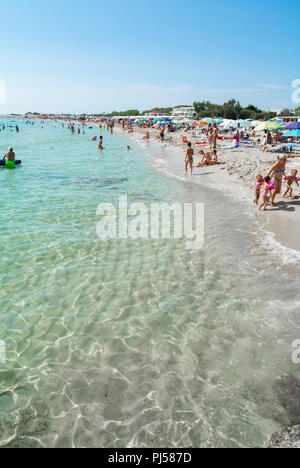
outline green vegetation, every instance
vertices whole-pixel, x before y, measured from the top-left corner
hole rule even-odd
[[[112,116],[139,116],[140,114],[140,112],[139,111],[135,109],[131,109],[131,110],[116,112],[118,111],[115,111],[108,115]]]
[[[198,118],[213,117],[219,117],[227,119],[252,119],[257,120],[261,119],[268,120],[271,118],[276,117],[276,113],[272,112],[266,112],[261,110],[253,105],[249,105],[244,108],[241,106],[240,102],[235,100],[236,99],[232,99],[222,105],[214,104],[209,101],[195,102],[194,107]]]
[[[164,108],[157,107],[152,109],[143,111],[142,114],[143,115],[149,114],[153,112],[154,113],[158,113],[166,115],[170,115],[172,113],[173,107],[170,107]]]
[[[299,107],[297,108],[296,108],[294,112],[295,112],[295,115],[300,116],[300,107]]]

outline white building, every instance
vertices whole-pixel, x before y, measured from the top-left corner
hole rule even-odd
[[[300,122],[300,116],[293,115],[295,116],[280,116],[279,118],[285,122],[289,123],[292,122]]]
[[[172,113],[172,117],[177,118],[192,118],[196,117],[196,113],[194,107],[190,106],[188,107],[178,107],[173,109]]]

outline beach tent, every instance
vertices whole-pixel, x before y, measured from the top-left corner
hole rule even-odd
[[[285,129],[289,129],[296,130],[300,129],[300,122],[292,122],[288,124],[285,127]]]
[[[280,130],[284,129],[284,125],[279,123],[267,121],[268,122],[260,122],[260,124],[255,127],[255,131],[259,132],[260,131],[269,130],[271,131]]]

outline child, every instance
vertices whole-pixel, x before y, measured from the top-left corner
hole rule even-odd
[[[194,152],[194,148],[193,150],[192,145],[189,141],[186,154],[185,163],[185,175],[187,175],[188,167],[189,165],[191,170],[191,176],[193,171]]]
[[[292,186],[295,181],[299,188],[299,185],[298,180],[300,180],[300,177],[297,177],[298,170],[293,170],[291,174],[291,176],[285,177],[284,180],[287,180],[287,189],[283,196],[283,198],[286,198],[289,193],[289,198],[293,199],[294,198],[292,194],[293,194],[293,190]]]
[[[264,184],[265,180],[262,175],[257,175],[256,179],[255,190],[254,192],[255,194],[254,204],[258,205],[258,203],[260,196],[261,186]]]
[[[271,191],[275,188],[275,184],[273,182],[271,185],[271,179],[268,175],[266,178],[265,176],[264,189],[264,190],[262,194],[263,201],[260,206],[259,209],[260,210],[266,210],[266,206],[267,206],[270,199]]]
[[[105,148],[103,146],[103,136],[100,136],[99,143],[98,147],[99,151],[103,151]]]

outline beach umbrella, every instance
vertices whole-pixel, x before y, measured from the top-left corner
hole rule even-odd
[[[268,122],[260,122],[260,124],[255,127],[255,131],[259,132],[260,131],[269,130],[273,131],[277,130],[281,130],[284,129],[284,125],[279,123],[267,121]]]
[[[241,119],[237,121],[237,122],[241,128],[245,128],[243,127],[247,128],[251,127],[251,122],[249,120],[245,120]]]
[[[226,130],[232,128],[238,128],[238,121],[230,120],[224,120],[224,121],[220,126],[224,129]]]
[[[284,137],[300,137],[300,129],[296,129],[298,130],[293,130],[288,132],[284,134]]]
[[[258,120],[253,120],[251,123],[251,127],[256,127],[263,122],[260,121]]]
[[[290,129],[295,130],[300,129],[300,122],[292,122],[288,124],[285,127],[285,129]]]

